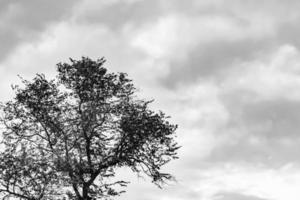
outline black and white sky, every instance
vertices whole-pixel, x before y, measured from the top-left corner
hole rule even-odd
[[[180,158],[165,168],[177,177],[177,183],[173,183],[161,190],[150,183],[122,172],[133,182],[118,200],[259,200],[299,200],[300,196],[300,23],[300,1],[293,0],[57,0],[0,0],[0,102],[14,97],[9,85],[19,82],[18,74],[30,80],[36,73],[45,73],[49,78],[55,75],[55,65],[59,62],[67,62],[69,57],[77,59],[84,55],[94,59],[104,56],[107,60],[106,67],[111,71],[127,72],[140,90],[141,97],[156,99],[152,108],[162,110],[172,117],[171,121],[179,125],[177,140],[182,147],[179,154]]]

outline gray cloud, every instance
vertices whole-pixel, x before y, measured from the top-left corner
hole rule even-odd
[[[124,25],[131,24],[135,26],[139,26],[145,24],[149,22],[154,22],[160,17],[164,15],[168,15],[173,13],[194,14],[199,13],[199,6],[193,6],[198,1],[193,0],[189,1],[173,0],[164,0],[166,1],[154,0],[150,1],[144,0],[140,0],[131,2],[123,1],[119,1],[105,5],[91,8],[90,6],[87,11],[77,16],[77,20],[79,23],[94,24],[103,24],[107,26],[116,31],[122,29]],[[200,10],[207,13],[207,8],[205,9],[201,7]]]
[[[233,193],[225,192],[223,193],[219,193],[214,196],[214,200],[268,200],[266,199],[260,198],[255,196],[251,196],[237,193]]]
[[[73,5],[79,0],[74,1],[70,0],[61,1],[55,0],[54,1],[40,0],[18,1],[14,0],[8,1],[1,1],[0,8],[1,23],[0,24],[0,40],[1,44],[0,51],[0,59],[2,59],[9,55],[14,48],[19,44],[26,41],[33,41],[39,39],[39,33],[48,28],[50,24],[58,21],[71,14],[72,9]]]
[[[299,132],[300,124],[300,102],[281,99],[266,100],[256,102],[252,102],[249,100],[255,98],[255,95],[247,92],[239,91],[224,98],[224,101],[227,108],[230,112],[231,119],[226,128],[219,131],[219,134],[225,134],[227,139],[225,143],[215,148],[208,160],[212,162],[229,162],[227,161],[244,162],[254,164],[261,164],[270,167],[280,167],[290,162],[294,162],[299,164],[300,153],[298,150],[300,143],[300,136]]]
[[[256,56],[263,54],[283,44],[291,44],[297,47],[300,46],[299,34],[300,30],[298,25],[300,18],[298,11],[300,7],[299,1],[292,1],[287,4],[281,1],[271,1],[267,0],[259,1],[244,1],[236,0],[227,5],[221,1],[216,1],[216,3],[198,6],[190,15],[195,15],[199,16],[207,14],[211,16],[226,16],[235,21],[239,21],[241,26],[245,28],[250,24],[249,20],[256,17],[262,20],[268,20],[270,25],[275,26],[272,35],[263,34],[260,38],[247,38],[240,40],[227,41],[225,40],[218,40],[199,45],[189,51],[187,58],[181,61],[170,60],[170,72],[168,76],[163,78],[161,81],[166,87],[174,87],[177,85],[194,83],[197,79],[210,78],[218,79],[220,76],[224,76],[223,72],[230,71],[232,66],[240,62],[246,62],[255,59]]]
[[[152,20],[158,17],[162,14],[162,11],[158,1],[149,1],[141,0],[143,1],[138,1],[130,3],[123,1],[117,3],[113,3],[105,6],[93,7],[95,8],[89,8],[88,12],[83,13],[76,18],[79,23],[96,24],[100,23],[111,28],[111,29],[116,30],[122,29],[124,25],[128,23],[132,23],[137,24],[144,23],[148,20]]]
[[[4,1],[0,1],[0,15],[2,15],[4,11],[6,11],[7,10],[9,6],[11,1],[9,0],[2,0]]]
[[[270,127],[268,129],[264,136],[270,139],[275,138],[295,138],[300,137],[299,131],[300,113],[300,102],[296,101],[291,101],[280,99],[265,101],[259,103],[247,104],[243,105],[243,111],[241,115],[242,122],[244,126],[253,126],[260,125],[269,124]],[[257,134],[262,134],[258,132]]]
[[[259,54],[273,47],[272,41],[268,40],[255,40],[250,39],[241,41],[231,42],[219,41],[205,45],[200,45],[189,53],[187,58],[182,62],[170,62],[171,69],[169,74],[161,80],[164,85],[168,87],[175,87],[182,84],[192,84],[197,80],[203,78],[215,78],[225,75],[221,72],[228,72],[233,67],[233,63],[243,61],[248,61],[253,59]]]
[[[287,43],[292,44],[298,48],[300,48],[300,40],[299,36],[300,32],[300,28],[297,24],[299,23],[300,17],[298,17],[292,21],[288,21],[283,23],[279,26],[277,34],[277,38],[278,42],[283,43]]]

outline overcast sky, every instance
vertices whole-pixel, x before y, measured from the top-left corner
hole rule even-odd
[[[69,57],[77,59],[84,55],[95,59],[104,56],[107,60],[106,67],[111,71],[127,72],[140,90],[140,96],[147,98],[154,98],[153,108],[162,110],[172,117],[171,121],[179,125],[177,140],[182,147],[179,154],[180,159],[169,164],[166,170],[174,174],[178,182],[170,185],[161,190],[148,182],[128,175],[132,181],[125,194],[118,200],[299,200],[300,196],[300,28],[300,1],[293,0],[57,0],[0,0],[0,100],[4,101],[12,98],[11,84],[19,82],[17,74],[29,79],[36,73],[44,73],[49,77],[55,76],[55,64],[59,62],[67,62]]]

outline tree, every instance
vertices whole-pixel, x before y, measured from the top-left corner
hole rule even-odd
[[[122,188],[129,183],[123,180],[115,180],[115,173],[118,168],[127,167],[137,174],[149,176],[156,185],[160,186],[166,181],[172,179],[171,175],[161,171],[161,167],[173,159],[177,159],[177,151],[179,147],[174,138],[177,125],[170,124],[166,115],[162,112],[155,112],[148,108],[151,101],[139,99],[136,95],[136,90],[126,73],[108,73],[107,69],[103,67],[105,61],[103,58],[96,61],[83,57],[80,61],[70,59],[71,63],[58,63],[57,68],[58,74],[55,80],[47,80],[43,74],[37,74],[32,81],[22,80],[24,87],[12,86],[16,94],[14,99],[1,105],[1,123],[3,152],[0,157],[0,191],[7,198],[14,197],[31,200],[54,199],[62,199],[62,195],[67,195],[69,199],[83,200],[100,199],[108,199],[123,192]]]

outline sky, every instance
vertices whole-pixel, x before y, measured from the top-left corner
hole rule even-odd
[[[178,180],[160,189],[146,180],[125,172],[120,173],[132,181],[126,193],[115,199],[122,200],[266,200],[298,200],[300,196],[300,135],[299,131],[300,125],[300,1],[292,0],[129,0],[26,0],[0,0],[0,101],[5,101],[14,97],[10,86],[20,82],[18,75],[30,80],[37,73],[44,73],[50,78],[55,76],[56,64],[60,62],[68,62],[68,58],[79,59],[84,55],[94,59],[105,57],[108,70],[114,72],[126,72],[139,90],[139,95],[146,99],[156,99],[152,104],[153,109],[163,111],[172,117],[171,122],[179,125],[176,139],[182,147],[179,151],[179,159],[169,163],[164,170],[173,174]]]

